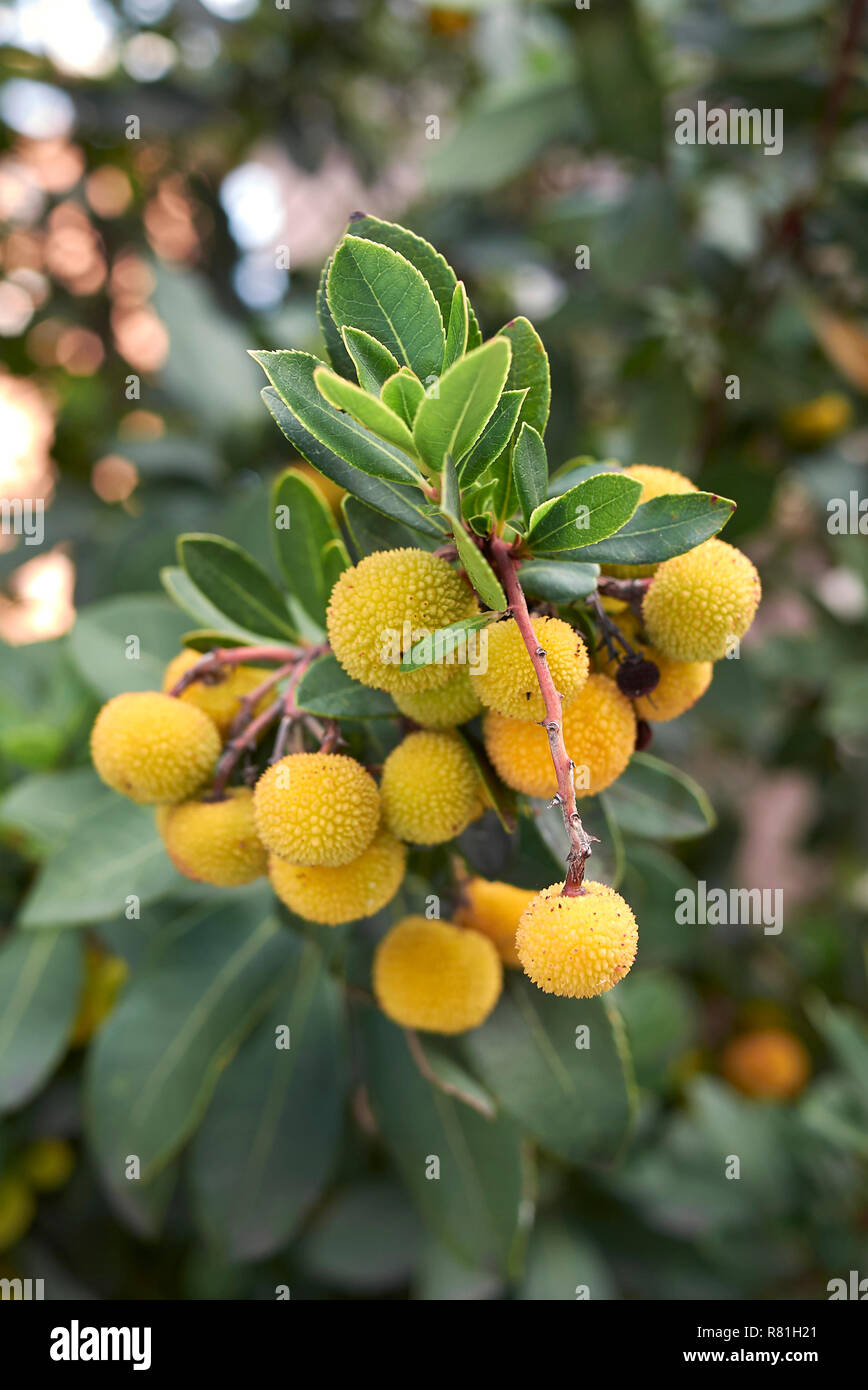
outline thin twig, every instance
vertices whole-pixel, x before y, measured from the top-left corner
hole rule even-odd
[[[592,852],[593,838],[585,831],[577,809],[573,773],[573,763],[566,750],[563,733],[562,702],[548,666],[545,650],[538,645],[524,593],[519,582],[517,566],[512,549],[504,540],[495,536],[488,543],[489,553],[504,585],[512,614],[519,628],[536,674],[545,705],[545,719],[541,721],[547,733],[557,781],[558,791],[553,803],[561,807],[570,845],[567,872],[562,892],[566,896],[576,896],[585,892],[582,886],[586,859]]]
[[[240,646],[236,648],[217,648],[205,654],[178,680],[169,693],[174,697],[180,696],[189,686],[212,675],[219,675],[225,667],[251,662],[272,661],[283,663],[293,662],[300,654],[302,649],[289,646]]]

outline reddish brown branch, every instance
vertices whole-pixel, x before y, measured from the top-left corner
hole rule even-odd
[[[236,648],[218,648],[206,653],[178,680],[169,693],[175,697],[179,696],[191,685],[210,676],[219,675],[225,667],[251,662],[272,661],[283,663],[292,663],[300,654],[302,649],[290,646],[240,646]]]
[[[501,537],[493,537],[488,544],[489,553],[504,585],[512,614],[519,628],[536,674],[545,705],[545,718],[542,722],[548,736],[557,782],[558,791],[553,803],[561,807],[569,841],[568,868],[562,893],[567,896],[581,895],[586,860],[592,851],[592,837],[585,831],[577,809],[573,773],[573,764],[567,752],[563,734],[562,701],[548,666],[545,650],[539,646],[533,628],[525,596],[519,581],[517,567],[512,549]]]

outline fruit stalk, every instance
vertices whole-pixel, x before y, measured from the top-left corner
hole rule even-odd
[[[592,852],[592,839],[585,830],[577,809],[573,773],[573,764],[567,752],[563,734],[562,701],[548,666],[545,650],[538,645],[524,593],[519,580],[517,563],[510,547],[502,538],[495,536],[488,543],[489,554],[503,582],[512,615],[520,631],[535,671],[545,706],[545,718],[542,722],[548,736],[558,789],[553,805],[560,805],[569,840],[568,867],[562,894],[569,897],[581,895],[586,859]]]
[[[283,663],[293,662],[301,653],[302,649],[290,646],[251,646],[244,645],[233,648],[217,648],[204,654],[200,660],[180,677],[169,693],[174,697],[180,696],[189,686],[208,676],[218,674],[223,667],[265,661],[273,661]]]

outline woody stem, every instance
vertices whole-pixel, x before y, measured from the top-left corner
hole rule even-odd
[[[545,718],[542,722],[548,736],[558,789],[554,804],[560,805],[569,840],[568,868],[562,893],[567,896],[581,895],[586,860],[592,851],[592,840],[583,827],[577,808],[573,775],[573,764],[567,752],[564,740],[561,696],[555,687],[544,649],[539,646],[532,624],[525,596],[519,581],[517,564],[510,546],[499,537],[492,537],[488,544],[489,553],[504,585],[512,615],[517,624],[534,668],[545,705]]]

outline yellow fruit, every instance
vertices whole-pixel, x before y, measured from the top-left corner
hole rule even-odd
[[[374,780],[361,764],[342,754],[301,753],[288,755],[267,769],[254,788],[254,814],[259,837],[266,849],[294,864],[335,866],[347,864],[360,855],[372,841],[380,819],[380,796]]]
[[[665,494],[683,494],[697,491],[696,485],[688,478],[679,472],[661,467],[648,465],[633,465],[623,470],[624,475],[632,478],[642,484],[638,505]],[[603,573],[618,577],[643,577],[654,573],[658,565],[608,565],[604,564],[600,567]]]
[[[482,706],[471,681],[469,669],[464,667],[441,688],[408,694],[398,693],[393,695],[394,703],[404,715],[423,727],[437,729],[453,727],[471,719],[480,712]]]
[[[793,1097],[802,1090],[810,1074],[810,1057],[802,1042],[792,1033],[784,1029],[770,1028],[745,1034],[730,1041],[727,1045],[722,1056],[721,1067],[724,1076],[732,1085],[748,1096],[764,1099],[785,1099]]]
[[[241,665],[224,669],[218,677],[196,682],[186,688],[178,698],[200,709],[213,720],[221,735],[225,738],[240,708],[240,699],[248,695],[271,674],[267,668]],[[182,676],[202,657],[201,653],[186,648],[170,662],[164,674],[163,691],[167,694]],[[254,713],[259,713],[269,700],[267,695],[255,707]]]
[[[715,661],[722,658],[734,642],[742,638],[751,625],[761,596],[760,579],[751,561],[735,547],[714,538],[686,553],[662,563],[650,584],[643,603],[643,618],[648,637],[654,646],[671,658],[682,661]]]
[[[680,662],[667,657],[648,642],[640,623],[633,613],[627,613],[615,619],[625,638],[636,653],[657,666],[660,677],[658,684],[649,694],[634,699],[633,704],[638,716],[650,722],[667,722],[679,716],[692,706],[707,690],[713,676],[713,664],[709,662]],[[619,661],[606,659],[605,646],[600,654],[604,657],[603,672],[616,679]],[[617,647],[618,652],[624,656],[623,648]]]
[[[7,1173],[0,1177],[0,1251],[8,1250],[22,1238],[30,1226],[35,1215],[36,1207],[35,1199],[29,1188],[23,1179],[11,1173]]]
[[[788,408],[783,413],[781,422],[785,433],[794,442],[807,445],[819,444],[843,431],[851,424],[853,417],[853,407],[848,397],[838,392],[827,392],[800,405]]]
[[[532,663],[520,630],[514,619],[510,618],[487,627],[482,634],[487,640],[487,661],[470,673],[471,684],[484,705],[507,717],[520,720],[539,721],[545,719],[545,704]],[[565,622],[556,618],[536,617],[531,622],[540,648],[544,649],[555,686],[565,702],[582,690],[588,675],[588,652],[578,633]]]
[[[68,1182],[75,1165],[75,1151],[69,1142],[61,1138],[48,1137],[33,1141],[21,1154],[16,1164],[17,1172],[34,1191],[51,1192],[58,1190]]]
[[[466,828],[478,806],[480,778],[469,752],[458,736],[448,732],[421,731],[410,734],[388,755],[383,768],[380,790],[385,824],[400,839],[416,844],[438,844],[453,838]]]
[[[574,998],[592,997],[608,991],[629,972],[636,955],[638,937],[636,921],[627,903],[610,886],[594,881],[585,881],[583,895],[561,896],[563,884],[557,883],[541,891],[522,914],[516,934],[516,949],[525,972],[543,992]]]
[[[432,635],[438,629],[474,615],[478,607],[475,596],[460,574],[441,558],[425,551],[408,548],[374,553],[341,575],[332,591],[327,618],[329,639],[335,656],[349,675],[369,686],[395,693],[413,693],[445,686],[456,673],[456,665],[436,662],[412,672],[400,672],[400,663],[414,643]]]
[[[169,808],[161,833],[168,855],[179,872],[188,878],[218,886],[230,887],[248,883],[266,873],[267,855],[257,833],[253,810],[253,793],[246,786],[228,789],[221,801],[193,801]]]
[[[88,946],[85,953],[85,976],[77,1014],[70,1036],[70,1046],[83,1046],[95,1033],[114,1008],[118,994],[129,974],[129,966],[122,957],[111,955]],[[158,808],[167,811],[172,808]]]
[[[380,942],[375,956],[373,980],[376,997],[383,1012],[398,1025],[445,1034],[458,1034],[480,1025],[494,1008],[502,988],[502,965],[494,945],[484,936],[446,922],[428,920],[420,916],[410,916],[397,923]]]
[[[472,876],[461,887],[461,901],[454,920],[460,925],[480,932],[492,941],[504,963],[512,968],[521,965],[515,946],[515,936],[519,918],[536,895],[535,891],[519,888],[507,883]]]
[[[176,803],[192,797],[210,775],[221,750],[220,738],[214,722],[198,708],[159,692],[129,692],[114,697],[100,709],[91,734],[91,754],[96,771],[109,786],[140,804]]]
[[[574,765],[574,781],[577,798],[596,795],[616,780],[624,770],[635,747],[636,723],[631,704],[608,676],[593,673],[580,693],[563,709],[563,727],[566,750]],[[547,798],[555,796],[557,785],[547,732],[539,725],[505,718],[490,711],[485,717],[483,732],[488,756],[502,780],[515,790],[529,796]]]
[[[377,912],[391,901],[403,880],[406,862],[406,847],[387,830],[381,829],[367,849],[357,858],[345,865],[334,867],[292,865],[274,856],[269,859],[268,872],[274,891],[290,910],[306,920],[327,925],[336,925],[357,920]]]

